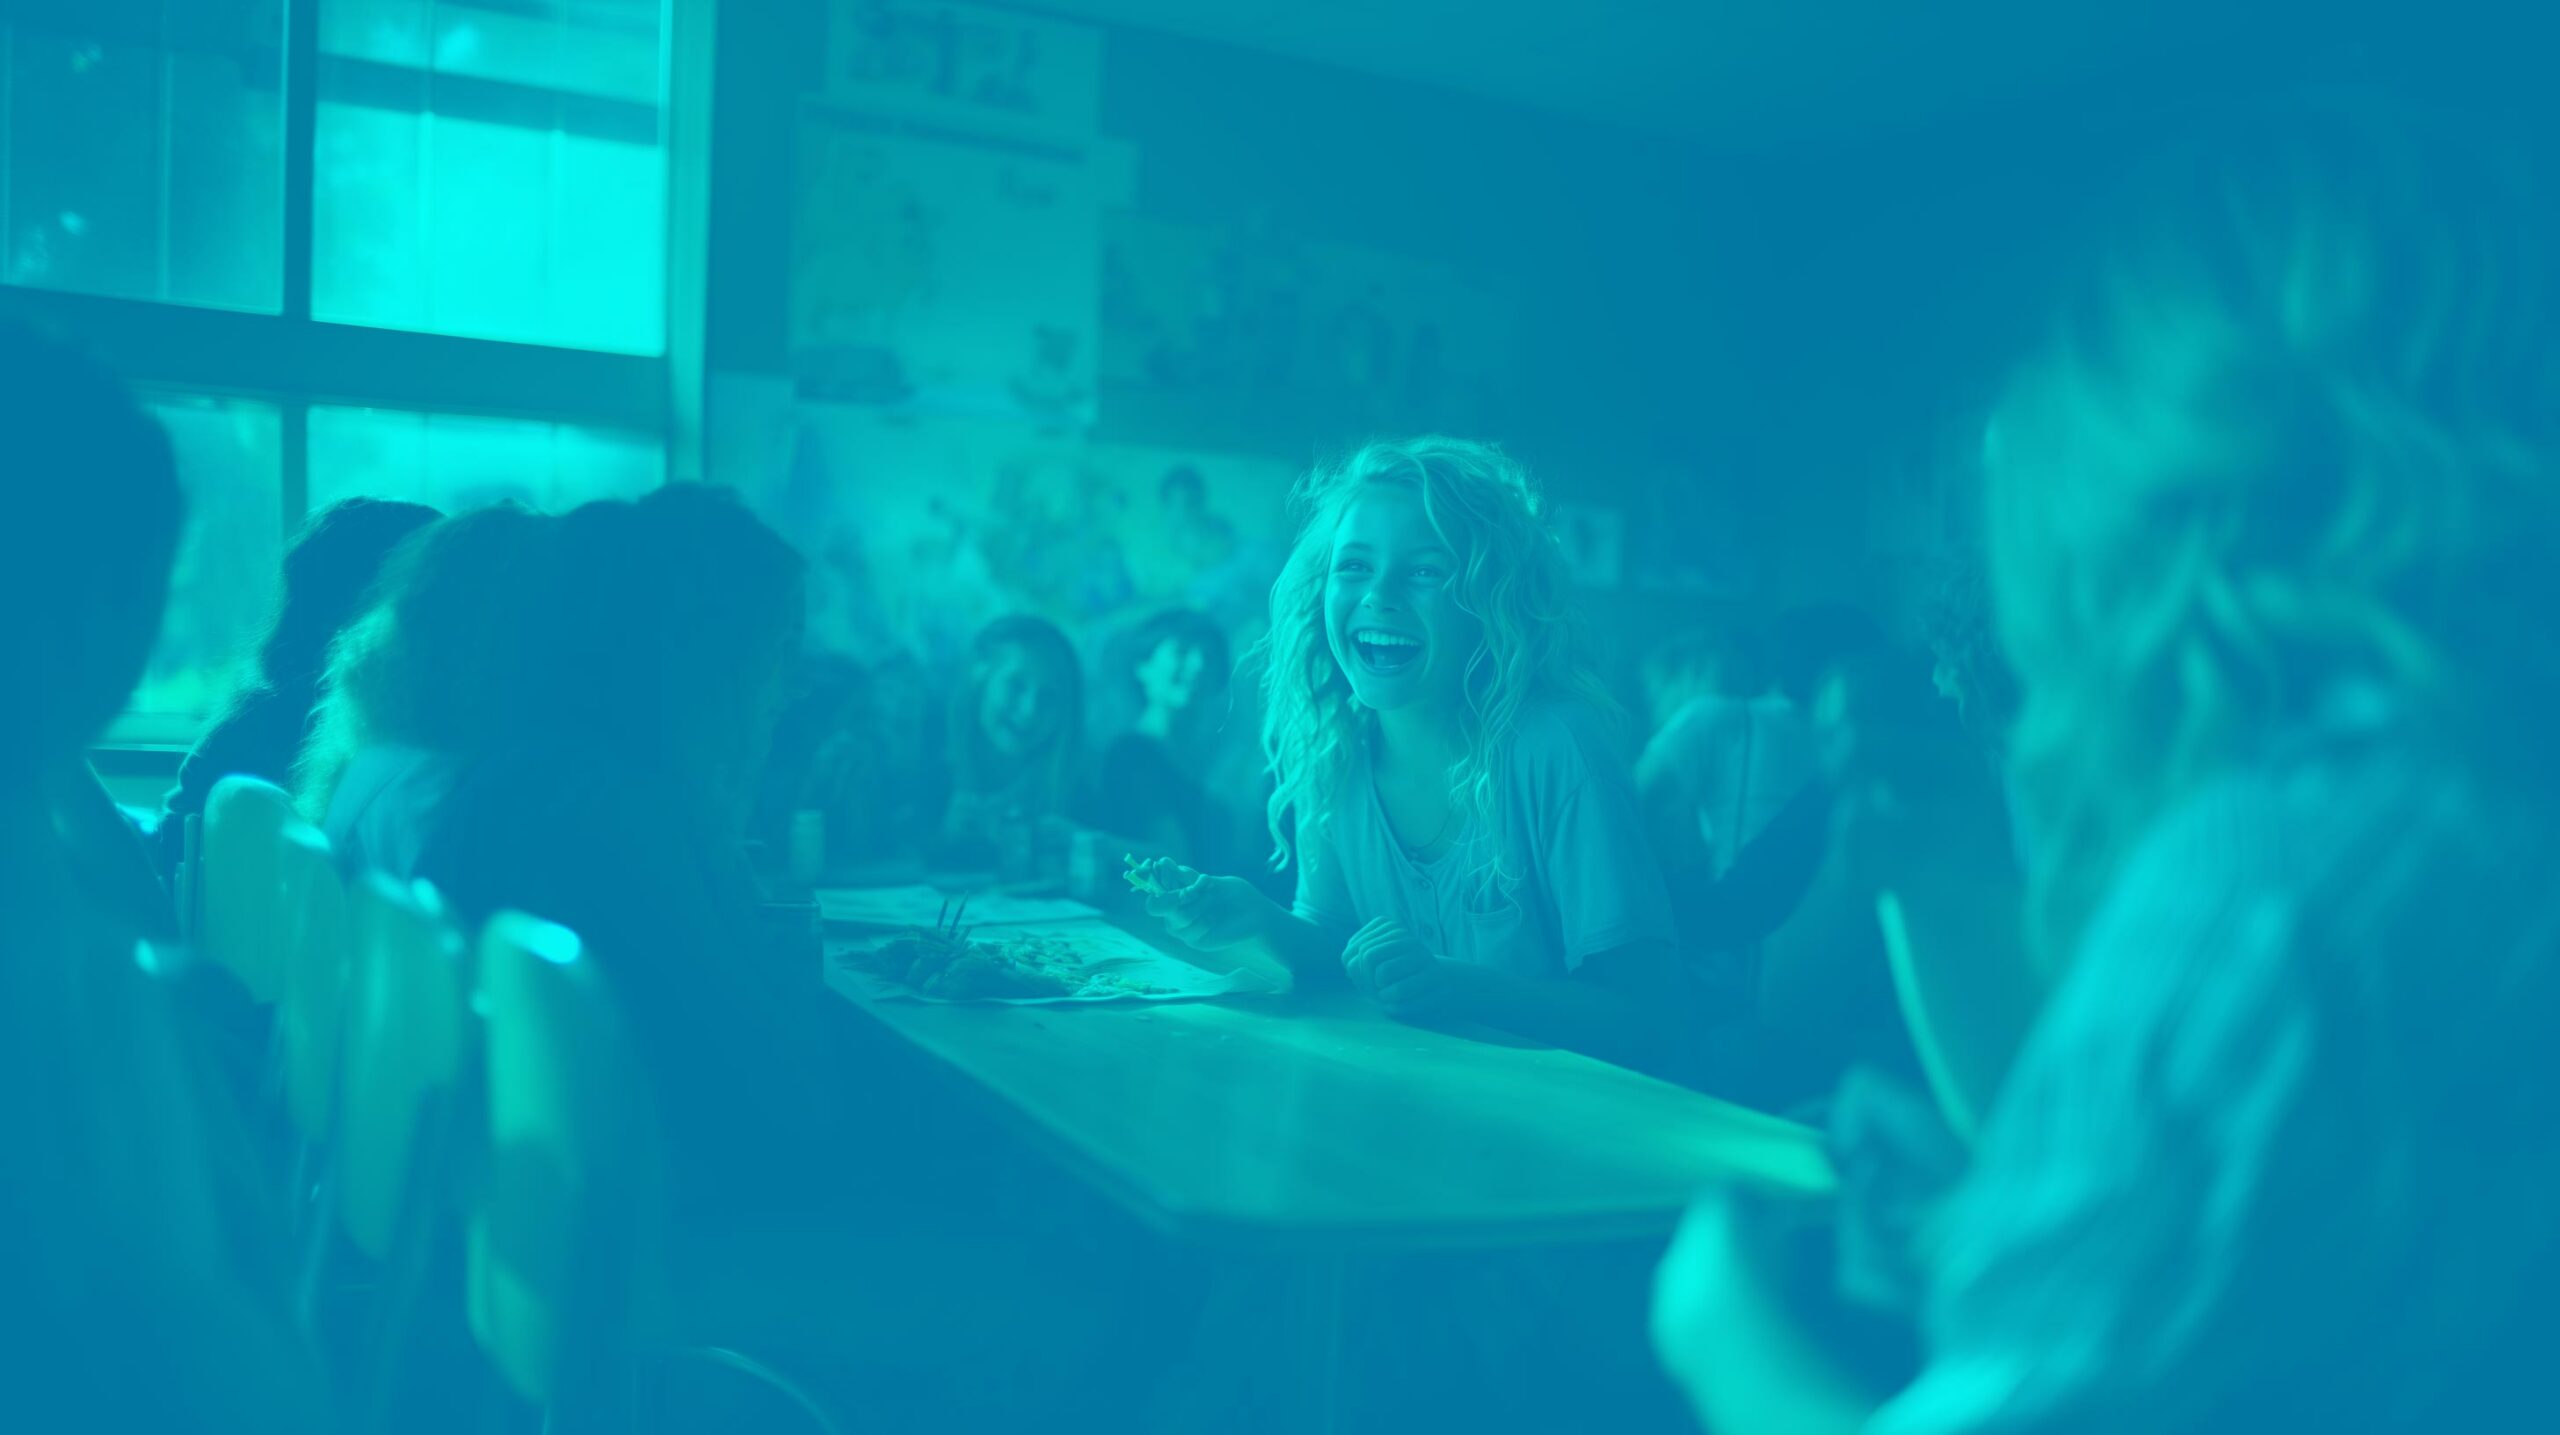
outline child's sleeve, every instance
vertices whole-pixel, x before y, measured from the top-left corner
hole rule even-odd
[[[1569,971],[1593,955],[1653,941],[1673,942],[1675,935],[1668,892],[1645,833],[1638,801],[1628,772],[1603,743],[1560,723],[1543,759],[1532,767],[1533,799],[1543,817],[1540,855],[1551,888],[1564,960]]]
[[[1340,857],[1335,823],[1298,820],[1295,827],[1296,888],[1291,908],[1293,916],[1326,929],[1346,932],[1359,926]]]

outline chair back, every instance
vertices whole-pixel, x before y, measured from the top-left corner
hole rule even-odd
[[[253,777],[233,776],[219,781],[208,796],[202,821],[196,941],[203,956],[238,979],[254,1001],[269,1005],[281,1000],[298,911],[287,890],[286,833],[303,822],[284,790]]]
[[[348,909],[352,974],[345,1005],[343,1072],[334,1164],[340,1225],[352,1245],[375,1262],[388,1262],[425,1202],[418,1186],[441,1168],[441,1137],[472,1048],[466,944],[432,885],[369,872],[349,892]]]
[[[327,841],[316,828],[296,818],[278,836],[277,866],[285,915],[277,929],[278,980],[276,1035],[285,1106],[297,1135],[310,1146],[328,1139],[337,1095],[348,964],[346,894]]]
[[[662,1197],[654,1116],[623,1022],[578,938],[567,929],[517,913],[500,913],[484,929],[478,948],[475,1007],[484,1022],[487,1167],[468,1227],[466,1301],[473,1338],[510,1395],[543,1411],[546,1429],[802,1429],[833,1435],[843,1428],[817,1399],[779,1371],[734,1349],[667,1344],[657,1248]],[[676,1419],[669,1400],[680,1389],[691,1396]]]
[[[512,1393],[540,1409],[587,1404],[611,1386],[634,1346],[636,1280],[651,1268],[644,1255],[655,1212],[656,1184],[646,1139],[646,1106],[619,1014],[574,932],[518,913],[500,913],[489,922],[479,944],[475,1003],[484,1022],[487,1167],[468,1233],[467,1305],[473,1337]]]

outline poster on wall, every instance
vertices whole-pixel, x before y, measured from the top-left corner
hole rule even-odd
[[[978,134],[1026,134],[1052,139],[1091,136],[1098,126],[1103,41],[1099,29],[1042,16],[981,5],[900,0],[834,0],[830,12],[826,93],[830,100],[883,114]]]
[[[1168,434],[1215,445],[1297,452],[1311,436],[1335,444],[1386,431],[1497,432],[1511,405],[1507,377],[1516,371],[1516,308],[1492,286],[1442,263],[1368,248],[1310,241],[1250,222],[1211,227],[1115,209],[1104,220],[1100,377],[1115,430]]]
[[[791,361],[800,392],[810,397],[924,414],[1016,420],[1060,430],[1088,426],[1095,408],[1100,196],[1094,155],[1025,151],[883,132],[850,118],[813,111],[805,126],[792,288]]]
[[[750,502],[810,559],[811,638],[824,646],[867,659],[895,649],[934,663],[956,658],[979,627],[1010,612],[1036,613],[1086,642],[1170,607],[1200,608],[1239,636],[1257,628],[1280,560],[1286,496],[1295,468],[1269,459],[1077,441],[1027,425],[895,417],[850,405],[797,404],[781,461],[761,466],[743,485]]]

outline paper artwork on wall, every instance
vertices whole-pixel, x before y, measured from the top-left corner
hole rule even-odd
[[[1091,136],[1099,120],[1103,37],[1096,27],[982,5],[894,0],[835,0],[830,15],[826,95],[832,101],[907,120],[924,121],[974,134],[996,133],[1057,139]]]
[[[1206,610],[1232,633],[1256,627],[1282,554],[1285,497],[1296,470],[1273,460],[1061,439],[1026,425],[899,419],[844,405],[801,404],[787,462],[767,468],[745,485],[750,502],[810,558],[811,636],[821,645],[862,656],[898,648],[933,662],[955,656],[979,627],[1004,613],[1031,612],[1080,637],[1125,625],[1161,608],[1184,606]]]
[[[1180,441],[1283,452],[1385,432],[1498,432],[1510,410],[1508,377],[1516,371],[1517,325],[1514,307],[1489,285],[1437,261],[1347,245],[1310,241],[1250,223],[1207,227],[1116,209],[1105,214],[1100,377],[1113,430],[1177,436]]]
[[[793,370],[803,395],[908,413],[1017,420],[1059,430],[1084,428],[1094,419],[1099,288],[1098,194],[1090,155],[1034,152],[879,132],[842,117],[812,116],[805,131],[792,298]]]

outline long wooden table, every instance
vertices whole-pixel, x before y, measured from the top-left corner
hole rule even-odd
[[[1807,1198],[1829,1192],[1832,1175],[1814,1131],[1576,1054],[1477,1033],[1396,1022],[1348,991],[1155,1004],[947,1005],[863,998],[829,965],[829,981],[869,1017],[991,1098],[1027,1138],[1149,1222],[1187,1240],[1336,1250],[1489,1246],[1632,1239],[1667,1233],[1697,1191],[1724,1182]]]

